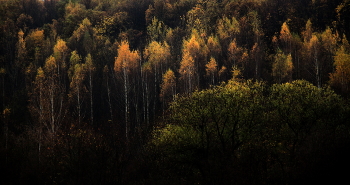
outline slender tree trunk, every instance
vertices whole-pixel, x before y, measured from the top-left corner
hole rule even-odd
[[[107,79],[106,80],[107,84],[105,85],[107,85],[107,89],[108,101],[110,112],[111,120],[113,124],[114,122],[113,117],[113,113],[111,101],[110,91],[109,82],[109,77],[107,73]]]
[[[129,109],[128,104],[128,85],[127,74],[126,67],[123,67],[124,84],[124,89],[125,105],[125,129],[126,139],[128,142],[128,113]]]
[[[50,121],[52,134],[53,134],[55,130],[54,126],[55,128],[54,123],[55,123],[54,110],[54,88],[53,90],[54,86],[54,82],[52,80],[52,86],[49,88],[51,88],[50,91],[50,95],[51,111],[51,119]]]
[[[3,116],[4,122],[4,126],[5,142],[5,150],[6,154],[5,161],[7,165],[8,159],[8,122],[6,117],[6,113],[7,114],[5,110],[4,109]]]
[[[318,58],[318,51],[315,45],[314,50],[315,50],[314,53],[315,65],[316,71],[316,75],[317,87],[320,88],[321,88],[321,84],[320,73],[320,66]]]
[[[89,77],[90,93],[90,104],[91,120],[91,124],[92,126],[94,122],[94,118],[93,105],[93,88],[92,77],[92,73],[91,66],[88,67],[90,67],[89,72]]]
[[[79,83],[77,86],[77,98],[78,106],[77,104],[78,108],[78,122],[80,126],[81,123],[81,109],[80,96],[80,92]]]

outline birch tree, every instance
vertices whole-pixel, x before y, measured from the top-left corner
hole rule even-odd
[[[91,54],[88,54],[85,59],[85,64],[84,66],[87,72],[88,78],[89,89],[90,101],[90,117],[91,125],[93,125],[94,121],[93,101],[93,73],[95,70],[94,63],[93,65],[93,60],[91,56]]]
[[[122,81],[123,85],[124,95],[124,106],[125,132],[126,138],[128,141],[129,131],[129,102],[130,102],[129,98],[129,93],[132,88],[132,79],[133,81],[131,74],[136,70],[139,65],[140,56],[138,51],[131,51],[129,47],[129,43],[126,41],[122,41],[122,42],[118,49],[118,55],[115,60],[114,67],[117,76],[119,76]]]

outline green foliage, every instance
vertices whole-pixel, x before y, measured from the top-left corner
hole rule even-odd
[[[228,169],[222,177],[228,182],[236,178],[239,173],[232,169],[237,168],[242,171],[247,170],[237,164],[252,165],[248,168],[257,168],[262,171],[256,175],[268,175],[256,177],[261,179],[263,183],[267,183],[273,175],[281,174],[283,178],[288,178],[282,172],[288,168],[292,167],[294,163],[300,164],[295,155],[302,157],[305,147],[309,144],[323,139],[317,138],[326,129],[335,129],[345,121],[345,109],[341,98],[328,88],[320,89],[309,83],[301,80],[283,84],[276,84],[269,87],[260,82],[245,81],[241,82],[231,80],[226,84],[210,89],[195,92],[187,97],[179,97],[172,103],[170,108],[171,112],[169,122],[162,128],[156,130],[150,144],[151,152],[158,156],[162,163],[157,165],[162,168],[169,168],[171,164],[182,164],[182,170],[189,170],[193,174],[196,170],[200,171],[200,179],[206,176],[210,179],[216,175],[224,172],[220,169]],[[256,156],[257,160],[269,166],[270,170],[245,162],[247,156]],[[275,160],[282,162],[282,167],[274,163]],[[249,170],[242,173],[250,173]],[[315,139],[310,141],[309,137]],[[328,135],[323,137],[332,137]]]

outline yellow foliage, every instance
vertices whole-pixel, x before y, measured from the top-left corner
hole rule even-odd
[[[57,61],[60,61],[65,60],[65,57],[69,49],[67,46],[66,42],[64,40],[60,39],[58,39],[55,46],[54,47],[53,52],[54,50],[54,56]]]
[[[217,72],[217,63],[215,59],[216,58],[211,57],[210,60],[206,65],[206,71],[208,76],[213,75]]]
[[[272,74],[275,78],[276,82],[280,83],[284,80],[288,80],[287,81],[291,80],[291,78],[293,67],[292,58],[290,53],[287,57],[281,50],[279,50],[274,59],[274,62],[272,66]]]
[[[165,42],[162,44],[156,41],[152,41],[147,47],[144,52],[144,55],[145,57],[151,65],[156,67],[157,66],[162,63],[166,63],[170,58],[171,54],[169,45]]]
[[[165,96],[174,96],[175,94],[176,79],[175,76],[174,72],[170,69],[163,75],[163,81],[161,85],[161,90],[160,97],[163,99],[167,97]]]
[[[57,63],[55,58],[51,55],[51,56],[47,58],[45,64],[44,68],[45,72],[49,74],[51,73],[55,73],[56,70],[57,72]]]
[[[120,72],[123,70],[127,70],[129,73],[130,69],[134,68],[138,66],[138,62],[140,58],[139,52],[137,51],[130,51],[129,47],[129,43],[126,41],[122,41],[122,42],[118,49],[118,55],[115,59],[115,64],[114,69],[116,72]]]
[[[224,17],[218,21],[217,29],[217,33],[218,33],[221,40],[224,40],[228,38],[234,38],[232,37],[240,32],[240,25],[236,18],[234,17],[231,18],[231,19],[227,17]]]
[[[350,54],[346,52],[344,47],[342,46],[336,53],[335,57],[334,55],[334,60],[335,72],[330,75],[330,81],[331,85],[335,86],[339,86],[344,93],[348,92],[350,83]]]

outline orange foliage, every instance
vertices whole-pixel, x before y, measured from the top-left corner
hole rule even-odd
[[[115,59],[114,71],[115,70],[116,72],[120,72],[123,70],[127,70],[129,73],[130,69],[134,68],[138,66],[138,62],[140,58],[139,52],[137,51],[130,51],[129,47],[129,43],[126,41],[122,41],[122,42],[118,49],[118,55]]]

